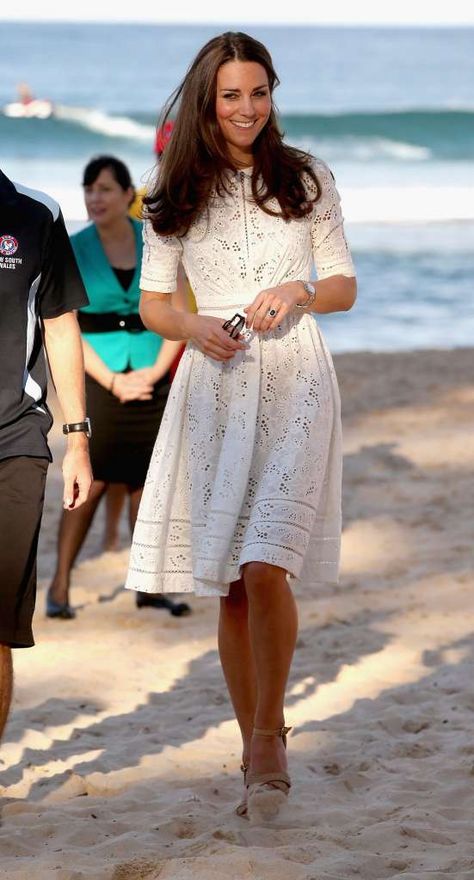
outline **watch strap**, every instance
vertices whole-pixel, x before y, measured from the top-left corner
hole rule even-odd
[[[307,295],[307,300],[303,303],[296,303],[296,308],[305,309],[313,303],[316,297],[316,290],[313,284],[310,282],[299,280],[299,283],[301,283]]]
[[[72,423],[67,423],[63,424],[62,430],[64,434],[79,432],[84,432],[88,438],[91,436],[91,423],[89,417],[86,417],[86,419],[80,422]]]

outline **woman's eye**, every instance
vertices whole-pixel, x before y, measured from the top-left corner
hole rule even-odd
[[[254,93],[254,96],[257,97],[265,97],[267,96],[267,92],[262,90],[263,91],[258,91]]]
[[[231,93],[229,94],[224,94],[224,99],[228,100],[236,97],[236,95],[235,93]]]

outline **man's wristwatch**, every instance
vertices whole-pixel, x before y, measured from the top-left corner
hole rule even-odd
[[[303,280],[299,280],[299,283],[301,283],[307,295],[307,300],[303,303],[296,303],[296,308],[305,309],[312,305],[315,300],[316,296],[316,291],[315,286],[311,283]]]
[[[84,421],[79,422],[75,423],[67,423],[63,425],[62,429],[64,434],[68,434],[78,432],[84,432],[87,438],[91,438],[91,425],[90,418],[86,417]]]

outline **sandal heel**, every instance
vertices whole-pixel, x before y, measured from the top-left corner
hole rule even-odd
[[[270,821],[276,817],[287,802],[289,791],[291,787],[291,778],[285,771],[274,771],[265,773],[248,773],[246,783],[248,792],[247,799],[247,811],[249,819],[254,823]],[[275,730],[255,728],[253,733],[257,735],[281,737],[285,748],[287,744],[287,735],[291,728],[283,726]]]
[[[240,765],[240,769],[244,775],[245,796],[235,809],[237,815],[243,818],[247,818],[248,808],[247,797],[248,799],[247,784],[247,775],[249,768],[249,766],[243,763]]]

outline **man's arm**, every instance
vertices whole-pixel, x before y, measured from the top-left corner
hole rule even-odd
[[[51,373],[65,423],[72,423],[84,421],[86,415],[85,406],[84,372],[83,352],[80,332],[75,312],[67,312],[57,317],[44,319],[44,340]],[[86,501],[92,480],[87,437],[81,432],[67,434],[67,451],[63,461],[64,493],[63,505],[65,509],[75,509]]]

